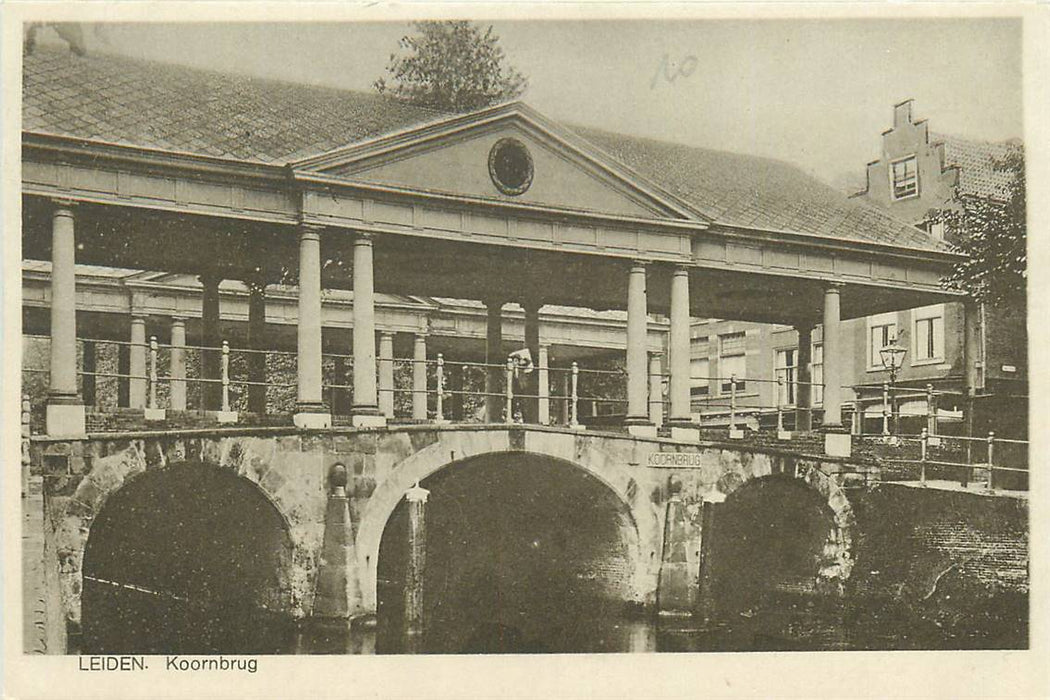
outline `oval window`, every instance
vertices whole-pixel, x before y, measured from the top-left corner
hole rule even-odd
[[[494,145],[489,154],[489,171],[492,180],[501,193],[512,195],[519,195],[526,191],[531,184],[533,176],[533,162],[531,156],[524,144],[514,138],[505,138],[500,140]]]

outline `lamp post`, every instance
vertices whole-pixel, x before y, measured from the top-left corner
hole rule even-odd
[[[892,408],[891,412],[894,418],[893,423],[894,424],[893,435],[896,436],[899,431],[899,417],[896,413],[896,400],[894,392],[897,373],[903,364],[904,357],[906,353],[906,348],[899,344],[899,335],[890,343],[879,350],[882,366],[889,371],[890,377],[890,397]]]

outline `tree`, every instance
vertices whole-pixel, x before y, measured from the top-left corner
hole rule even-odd
[[[390,88],[382,77],[373,85],[379,93],[388,93],[413,104],[446,111],[465,112],[477,110],[492,104],[517,98],[526,90],[527,80],[520,72],[504,63],[505,55],[491,26],[483,31],[481,27],[466,21],[425,21],[413,23],[417,34],[403,37],[398,44],[408,55],[391,54],[387,70],[395,84]]]
[[[944,221],[946,234],[954,250],[968,257],[958,264],[942,282],[946,288],[967,293],[978,302],[1024,310],[1026,302],[1027,261],[1026,246],[1026,184],[1023,150],[1017,147],[995,161],[995,168],[1011,176],[1005,199],[964,197],[959,208],[938,213],[932,219]]]

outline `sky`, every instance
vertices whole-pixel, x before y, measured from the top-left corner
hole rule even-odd
[[[1021,21],[1009,19],[915,19],[598,21],[492,21],[510,63],[530,79],[524,101],[551,118],[620,132],[786,160],[837,186],[863,182],[864,164],[879,157],[881,132],[892,126],[892,105],[912,97],[914,118],[928,118],[932,131],[991,141],[1022,137]],[[405,22],[303,23],[277,24],[108,24],[100,31],[87,31],[91,49],[221,70],[368,91],[411,26]]]

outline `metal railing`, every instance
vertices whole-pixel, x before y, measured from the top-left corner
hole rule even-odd
[[[950,477],[944,480],[957,481],[964,487],[978,483],[974,476],[978,470],[987,472],[979,484],[990,490],[1011,487],[1016,490],[1026,490],[1028,486],[1028,441],[996,437],[993,431],[982,437],[972,437],[930,434],[924,427],[919,436],[897,436],[894,441],[898,454],[885,454],[880,456],[885,462],[907,468],[905,481],[917,480],[922,484],[926,484],[931,475]]]

